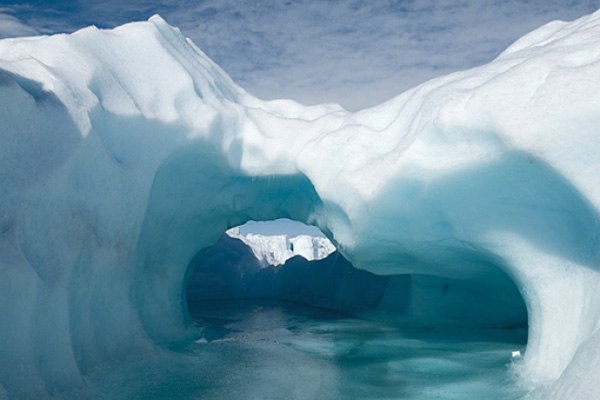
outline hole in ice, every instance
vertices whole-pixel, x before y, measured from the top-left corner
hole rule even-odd
[[[303,235],[314,237],[326,237],[316,226],[307,225],[300,222],[284,218],[268,221],[257,221],[251,220],[244,224],[238,227],[238,231],[240,235],[256,234],[266,236],[284,235],[291,238]]]
[[[519,358],[527,340],[527,315],[521,296],[512,282],[500,269],[491,267],[488,276],[465,279],[448,279],[440,277],[412,275],[380,276],[354,268],[327,240],[321,232],[288,220],[278,220],[274,222],[255,222],[227,231],[214,245],[199,252],[191,262],[186,294],[189,313],[198,331],[194,351],[211,372],[201,374],[200,382],[190,383],[201,398],[237,399],[290,397],[300,399],[326,398],[359,399],[369,398],[408,399],[436,398],[445,399],[517,399],[525,393],[512,381],[510,366]],[[301,241],[293,239],[304,234],[312,239]]]

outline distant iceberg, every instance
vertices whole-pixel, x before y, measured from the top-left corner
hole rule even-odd
[[[251,233],[241,234],[238,226],[225,231],[228,236],[241,240],[250,247],[254,255],[264,267],[269,266],[277,266],[282,265],[289,259],[295,256],[300,256],[309,261],[323,259],[335,251],[335,246],[325,237],[317,237],[303,234],[294,236],[286,235],[266,235]]]
[[[194,336],[182,295],[193,256],[215,243],[226,230],[252,220],[291,219],[318,226],[353,266],[379,275],[418,274],[447,279],[479,278],[487,292],[502,296],[504,287],[495,281],[500,271],[513,279],[528,308],[529,339],[527,349],[514,368],[535,396],[546,399],[584,399],[600,397],[600,129],[600,16],[600,11],[572,22],[552,22],[517,41],[490,64],[429,81],[375,107],[351,114],[337,105],[305,106],[289,100],[261,101],[240,88],[198,48],[158,16],[107,31],[92,27],[71,34],[0,40],[0,398],[47,398],[83,386],[92,369]]]

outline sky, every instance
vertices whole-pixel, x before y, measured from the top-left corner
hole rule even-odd
[[[324,236],[324,234],[316,227],[312,226],[308,226],[300,222],[283,218],[272,221],[250,221],[240,227],[240,233],[245,234],[251,233],[269,236],[274,235],[282,235],[286,234],[291,237],[299,235]]]
[[[352,111],[375,105],[431,78],[489,62],[520,36],[552,20],[571,20],[600,9],[600,1],[522,0],[283,0],[260,1],[224,0],[106,0],[0,1],[0,37],[70,32],[92,24],[102,28],[109,28],[131,21],[145,20],[157,13],[189,37],[240,85],[253,94],[264,99],[291,98],[305,104],[337,103]]]

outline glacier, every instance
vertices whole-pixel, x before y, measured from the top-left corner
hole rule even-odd
[[[600,80],[600,16],[598,12],[571,22],[552,22],[518,40],[489,64],[431,80],[375,107],[351,114],[333,103],[307,107],[290,100],[261,101],[239,87],[195,45],[158,16],[107,31],[91,27],[71,34],[0,40],[0,398],[51,398],[86,386],[91,372],[137,354],[151,354],[195,337],[184,294],[194,257],[217,241],[226,230],[252,220],[287,218],[318,226],[353,267],[381,276],[415,274],[437,279],[470,280],[481,283],[489,293],[502,297],[507,289],[498,276],[509,276],[527,306],[529,332],[526,353],[513,368],[533,398],[556,399],[591,398],[599,396],[600,330],[600,158]]]

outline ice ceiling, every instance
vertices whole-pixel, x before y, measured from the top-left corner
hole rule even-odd
[[[448,279],[473,279],[502,294],[498,269],[513,280],[528,306],[529,342],[519,371],[525,383],[548,386],[546,398],[591,398],[597,391],[600,333],[600,218],[600,137],[600,13],[570,23],[554,22],[522,38],[488,65],[432,80],[372,109],[349,113],[335,105],[306,107],[287,100],[262,102],[241,89],[188,40],[159,17],[106,31],[90,28],[68,35],[0,40],[0,391],[17,398],[41,398],[84,384],[90,369],[192,336],[186,312],[184,287],[191,259],[218,239],[226,229],[253,220],[288,218],[317,225],[355,267],[382,275],[413,273]]]

